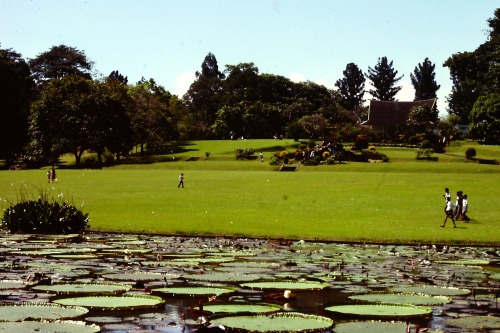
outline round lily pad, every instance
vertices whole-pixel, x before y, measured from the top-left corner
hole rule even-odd
[[[399,333],[406,332],[406,323],[402,322],[391,322],[369,321],[354,321],[352,322],[341,323],[335,325],[335,333],[357,333],[361,332],[380,333]],[[426,332],[436,332],[438,331],[432,330],[427,330]],[[411,326],[413,331],[416,329],[412,326]]]
[[[236,274],[214,273],[209,273],[205,274],[184,274],[183,277],[188,280],[206,281],[217,282],[235,282],[254,281],[259,279],[262,277],[259,275],[252,275]]]
[[[18,281],[9,281],[3,280],[5,281],[0,281],[0,290],[3,289],[20,289],[26,287],[26,285],[24,282]]]
[[[203,305],[203,310],[214,314],[215,313],[263,313],[276,312],[281,310],[281,306],[274,304],[264,303],[266,304],[257,304],[232,303],[228,304],[211,304]],[[199,307],[197,306],[191,308],[196,311],[199,311]]]
[[[58,333],[62,332],[69,333],[91,333],[100,332],[99,326],[95,325],[86,325],[85,322],[69,321],[57,321],[53,322],[35,321],[25,321],[21,322],[0,322],[0,332],[9,332],[37,333],[41,332],[48,333]]]
[[[14,304],[8,303],[0,304],[0,321],[20,321],[28,319],[48,320],[63,319],[70,319],[79,317],[88,313],[88,309],[76,306],[64,306],[56,304],[40,303],[29,303]]]
[[[276,333],[283,332],[321,332],[329,328],[333,325],[333,320],[329,318],[320,316],[291,312],[287,312],[285,313],[276,313],[265,315],[226,316],[218,318],[214,318],[212,322],[225,326],[230,332],[234,331],[239,332],[271,332]]]
[[[481,266],[484,265],[488,265],[490,262],[488,260],[476,259],[458,259],[456,260],[438,260],[434,262],[437,263],[441,264],[460,265],[477,265]]]
[[[144,282],[148,281],[165,280],[165,279],[169,280],[179,278],[179,275],[171,274],[152,273],[144,272],[145,273],[139,272],[135,272],[133,273],[119,273],[103,274],[102,277],[110,280],[121,281],[140,281]]]
[[[432,312],[431,308],[417,306],[403,305],[384,305],[379,304],[375,305],[344,305],[332,306],[325,308],[325,310],[346,315],[355,316],[378,317],[388,318],[415,317],[426,316]]]
[[[122,284],[100,283],[59,283],[61,284],[45,285],[39,285],[32,288],[34,290],[40,291],[53,292],[57,294],[75,294],[98,295],[114,295],[128,291],[131,287],[128,285]]]
[[[388,293],[383,292],[379,293],[373,293],[357,295],[349,296],[350,299],[360,301],[375,303],[398,304],[426,305],[440,305],[445,304],[451,302],[451,298],[444,296],[434,296],[421,294],[403,293]]]
[[[446,323],[451,326],[458,327],[464,330],[477,330],[479,327],[483,330],[500,329],[500,317],[488,316],[468,316],[470,317],[455,318],[446,320]]]
[[[453,296],[466,295],[470,294],[471,291],[467,289],[463,289],[452,287],[442,287],[430,285],[416,285],[412,286],[392,287],[391,291],[395,292],[399,292],[420,293],[430,295]]]
[[[328,286],[326,283],[317,282],[313,281],[266,281],[262,282],[252,282],[239,284],[243,287],[255,289],[278,289],[299,290],[317,290],[322,289]]]
[[[237,290],[237,288],[229,287],[207,287],[191,286],[186,287],[168,287],[158,288],[152,289],[152,292],[156,293],[156,292],[160,293],[176,295],[187,295],[191,296],[198,295],[214,295],[218,296],[227,293],[231,293]]]
[[[82,297],[66,298],[55,300],[53,302],[64,305],[75,305],[85,307],[94,310],[132,310],[152,308],[158,307],[164,303],[162,298],[155,296],[133,295],[135,296],[127,295],[122,296],[92,296]]]

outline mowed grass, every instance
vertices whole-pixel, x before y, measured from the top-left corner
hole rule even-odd
[[[148,164],[122,165],[101,170],[58,169],[58,183],[50,184],[46,183],[46,170],[0,171],[0,196],[14,202],[23,188],[36,197],[43,190],[56,197],[62,196],[89,213],[91,230],[96,231],[211,236],[236,236],[359,242],[416,243],[499,244],[500,190],[500,166],[465,162],[463,145],[448,149],[449,155],[440,155],[437,162],[415,160],[415,151],[407,149],[379,148],[391,158],[389,163],[349,163],[311,167],[301,166],[297,172],[277,172],[268,162],[272,152],[284,149],[294,151],[294,141],[250,140],[246,141],[225,141],[192,143],[188,149],[176,155],[177,161]],[[442,229],[444,201],[442,195],[446,186],[453,192],[462,190],[469,195],[471,223],[457,222],[458,228],[453,230],[451,221]],[[233,148],[253,148],[264,151],[266,162],[255,161],[234,161]],[[181,171],[185,174],[185,189],[177,189],[178,176]],[[488,147],[488,156],[499,156],[500,149]],[[482,146],[476,145],[477,157],[481,157]],[[199,161],[185,161],[192,156],[200,157]],[[211,153],[209,159],[205,161],[205,150]]]

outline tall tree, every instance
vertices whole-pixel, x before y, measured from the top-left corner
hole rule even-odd
[[[210,128],[215,121],[217,112],[221,106],[222,89],[222,81],[226,76],[219,70],[216,57],[210,52],[204,59],[201,65],[201,71],[196,71],[196,79],[191,85],[184,97],[186,104],[189,105],[190,112],[195,120],[196,128],[191,129],[193,138],[206,138],[210,136]]]
[[[412,84],[415,90],[415,94],[414,101],[429,99],[437,97],[437,92],[440,88],[440,85],[437,84],[435,80],[435,65],[427,58],[425,58],[424,62],[419,64],[410,75]]]
[[[365,77],[363,73],[356,64],[352,63],[348,63],[346,68],[343,72],[344,77],[336,81],[335,86],[337,87],[341,97],[341,104],[345,109],[349,111],[353,111],[364,103],[365,81]]]
[[[116,81],[122,83],[126,85],[128,84],[128,77],[122,75],[119,71],[115,70],[110,73],[107,78],[107,81]]]
[[[45,82],[51,79],[59,79],[67,75],[77,75],[89,79],[91,78],[91,72],[93,64],[86,56],[84,52],[72,47],[64,45],[57,46],[54,46],[48,51],[42,53],[29,61],[30,66],[37,84]]]
[[[0,159],[6,159],[8,165],[12,161],[16,153],[19,153],[28,141],[28,124],[29,104],[31,99],[33,84],[29,67],[20,54],[15,52],[11,49],[0,49]]]
[[[470,123],[469,127],[473,138],[483,141],[486,144],[496,144],[500,143],[500,94],[489,94],[481,96],[477,99],[470,114]]]
[[[176,126],[177,120],[174,113],[171,110],[171,103],[173,96],[163,87],[159,85],[152,79],[147,81],[142,80],[130,88],[130,93],[132,97],[134,105],[129,115],[131,120],[134,140],[134,145],[139,145],[142,153],[147,149],[148,152],[158,152],[166,142],[177,137]]]
[[[395,86],[397,83],[404,76],[397,77],[398,72],[393,67],[393,61],[388,62],[387,57],[383,57],[378,59],[377,65],[373,68],[369,67],[368,70],[368,75],[365,76],[371,81],[371,85],[375,88],[368,91],[375,99],[385,101],[395,101],[395,95],[401,90],[402,86]]]
[[[500,59],[500,8],[497,8],[494,13],[494,17],[487,20],[490,29],[489,34],[489,39],[472,52],[461,52],[454,54],[444,62],[443,66],[448,67],[450,71],[450,75],[453,85],[451,94],[447,97],[448,105],[448,113],[458,115],[462,124],[466,124],[470,122],[469,115],[477,99],[483,95],[500,93],[500,68],[498,59]]]

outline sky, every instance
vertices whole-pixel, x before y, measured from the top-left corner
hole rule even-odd
[[[107,76],[115,70],[128,77],[129,84],[151,78],[175,95],[182,96],[188,89],[207,54],[213,52],[222,71],[226,66],[252,62],[263,73],[285,76],[296,82],[311,81],[333,89],[337,80],[341,79],[347,63],[354,63],[366,74],[384,55],[403,78],[397,83],[403,88],[395,97],[401,101],[413,101],[414,91],[410,77],[416,66],[427,58],[435,65],[436,82],[442,86],[438,92],[438,108],[442,116],[447,113],[446,97],[450,94],[452,86],[448,68],[442,65],[451,55],[461,52],[472,51],[487,40],[488,30],[487,20],[493,17],[495,9],[500,7],[500,0],[263,0],[0,0],[0,49],[14,49],[26,59],[33,58],[57,45],[66,45],[83,51],[94,64],[95,77]],[[365,92],[365,97],[368,101],[372,96]]]

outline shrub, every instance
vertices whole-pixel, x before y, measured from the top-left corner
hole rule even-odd
[[[369,149],[364,149],[366,150],[362,150],[363,155],[365,155],[367,161],[368,160],[380,160],[384,162],[388,162],[389,158],[386,155],[375,150]]]
[[[330,156],[330,152],[326,151],[325,150],[322,154],[322,158],[325,160],[327,160]]]
[[[242,159],[251,159],[254,153],[254,149],[249,148],[247,149],[241,149],[237,148],[239,149],[235,149],[235,153],[236,157],[237,160]]]
[[[471,147],[470,147],[466,149],[465,155],[466,159],[470,160],[476,156],[476,152],[475,148]]]
[[[416,158],[417,159],[431,159],[432,154],[434,153],[434,149],[430,148],[419,148],[421,149],[417,149]]]
[[[430,141],[428,140],[423,140],[420,145],[420,147],[424,149],[428,149],[432,148],[432,145]]]
[[[326,159],[326,164],[329,165],[333,165],[335,161],[335,159],[331,157],[330,157]]]
[[[315,166],[319,165],[319,161],[318,160],[313,158],[314,159],[309,159],[304,162],[304,165],[307,166]]]
[[[2,228],[12,233],[26,233],[49,234],[78,234],[84,232],[88,225],[89,218],[87,213],[84,213],[73,205],[63,202],[49,201],[46,195],[42,195],[36,200],[24,200],[12,205],[4,210],[4,215],[2,219]]]
[[[408,138],[408,143],[411,144],[415,144],[419,143],[419,138],[418,138],[415,136],[410,136],[409,140]]]
[[[358,135],[354,143],[354,149],[356,150],[360,150],[367,149],[369,145],[367,138],[363,135]]]

